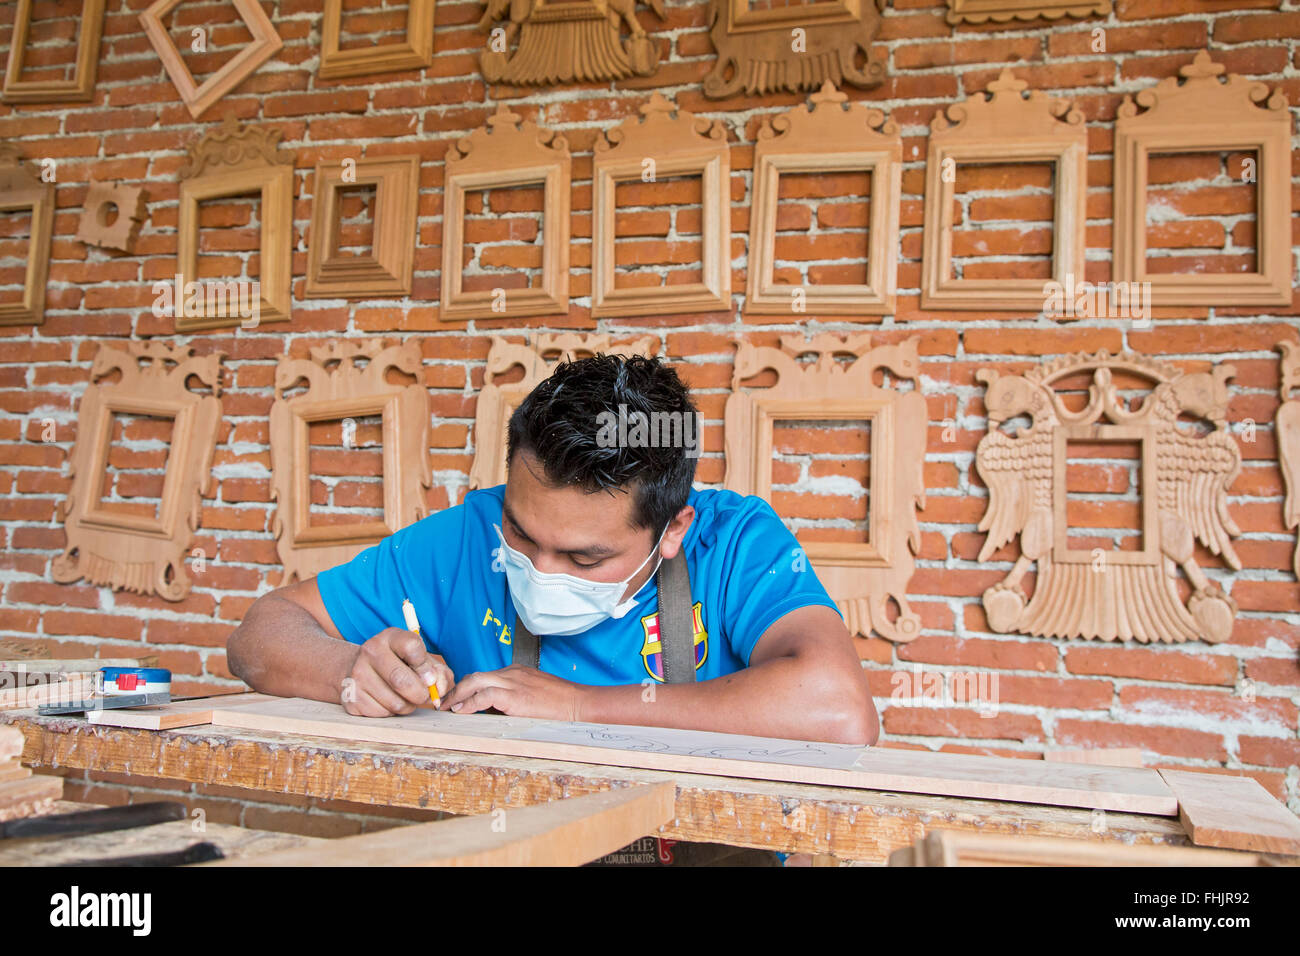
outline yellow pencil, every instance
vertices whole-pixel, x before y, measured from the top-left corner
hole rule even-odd
[[[408,599],[404,599],[402,607],[404,619],[407,627],[410,631],[418,636],[420,632],[418,621],[412,604]],[[436,707],[440,706],[440,697],[438,693],[436,683],[429,685],[429,690],[430,698]]]

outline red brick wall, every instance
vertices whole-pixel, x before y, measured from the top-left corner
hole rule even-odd
[[[565,133],[574,152],[571,315],[527,323],[538,329],[595,328],[619,334],[654,333],[693,387],[707,423],[699,480],[713,486],[723,480],[722,423],[735,337],[771,344],[806,321],[749,326],[741,322],[754,138],[761,117],[790,108],[795,96],[705,100],[699,82],[713,63],[704,2],[668,2],[666,24],[643,8],[640,22],[658,38],[667,61],[650,80],[543,90],[487,88],[478,73],[480,3],[438,0],[435,63],[429,70],[332,82],[318,81],[319,4],[302,0],[263,3],[286,44],[275,58],[194,123],[135,19],[148,0],[109,0],[94,101],[88,105],[0,106],[0,138],[18,141],[26,158],[56,160],[58,205],[44,325],[0,329],[0,638],[46,641],[66,655],[158,656],[183,695],[237,689],[225,663],[224,640],[254,599],[276,580],[267,421],[276,359],[334,335],[413,337],[420,343],[433,412],[431,509],[461,501],[472,457],[472,419],[494,322],[447,328],[437,322],[444,153],[452,139],[476,127],[501,100]],[[1161,310],[1147,331],[1115,319],[1065,321],[920,309],[919,290],[926,128],[938,109],[980,90],[1006,66],[1035,88],[1072,98],[1086,117],[1089,143],[1088,279],[1109,279],[1113,120],[1124,93],[1150,87],[1208,48],[1227,68],[1275,86],[1300,105],[1300,13],[1268,0],[1118,0],[1111,18],[953,28],[934,1],[894,0],[879,37],[889,76],[880,89],[848,93],[884,108],[903,131],[904,160],[897,314],[815,322],[816,329],[844,333],[878,329],[881,343],[919,334],[930,423],[921,551],[909,594],[925,630],[911,645],[858,641],[883,713],[885,744],[1033,757],[1049,747],[1141,746],[1150,765],[1244,770],[1297,808],[1300,590],[1288,569],[1294,540],[1283,526],[1281,477],[1270,423],[1278,405],[1277,340],[1296,336],[1296,308]],[[1245,466],[1230,499],[1245,568],[1234,576],[1204,552],[1201,562],[1241,605],[1236,630],[1227,644],[1145,647],[993,634],[987,629],[979,595],[1005,573],[1010,547],[994,567],[977,561],[986,493],[974,470],[973,451],[986,425],[976,369],[1019,370],[1047,355],[1135,348],[1189,369],[1232,360],[1230,421],[1258,423],[1253,443],[1238,435]],[[54,511],[71,487],[64,471],[76,436],[76,411],[96,348],[148,336],[226,353],[229,382],[215,460],[216,496],[205,500],[195,544],[208,558],[190,596],[178,603],[49,578],[65,538]],[[590,321],[591,145],[598,132],[633,114],[656,87],[690,110],[727,121],[732,131],[733,312]],[[233,333],[174,335],[171,319],[153,318],[151,283],[175,273],[177,172],[186,145],[226,115],[276,126],[296,156],[293,322]],[[301,299],[315,162],[355,155],[364,144],[372,155],[416,152],[423,156],[414,295],[407,301],[337,305]],[[1240,269],[1254,238],[1242,189],[1201,185],[1169,193],[1176,212],[1152,234],[1163,248],[1193,247],[1201,263]],[[975,222],[1011,220],[992,232],[985,268],[1036,271],[1041,264],[1006,262],[1007,252],[1041,252],[1046,238],[1042,185],[1031,172],[970,207]],[[74,239],[88,181],[115,179],[147,186],[150,212],[135,256],[90,249]],[[986,720],[970,709],[890,708],[891,675],[918,662],[933,669],[997,672],[1001,712]],[[190,61],[194,71],[211,70],[241,37],[228,0],[181,7],[177,26],[212,25],[212,55]],[[649,260],[670,260],[666,218],[652,210],[623,220]],[[257,242],[246,215],[231,206],[204,222],[229,225],[227,266]],[[536,266],[526,227],[485,248],[506,267]],[[1166,162],[1164,177],[1175,184],[1215,173],[1216,158]],[[852,257],[858,238],[823,231],[818,252]],[[848,207],[816,214],[823,230],[862,219]],[[106,777],[94,797],[125,800],[124,779]],[[7,46],[14,4],[0,9],[0,46]],[[958,182],[958,193],[998,186],[977,176]],[[78,3],[37,2],[42,19]],[[782,222],[799,229],[814,216],[794,210]],[[54,443],[40,440],[46,419],[57,425]],[[1103,31],[1106,53],[1092,52],[1096,27]],[[676,223],[689,235],[690,209]]]

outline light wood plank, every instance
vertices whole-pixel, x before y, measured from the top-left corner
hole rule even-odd
[[[893,851],[888,866],[1137,866],[1141,867],[1200,866],[1222,867],[1275,865],[1273,861],[1256,854],[1171,846],[1129,846],[1069,839],[936,831],[928,834],[913,846]]]
[[[897,750],[661,728],[565,722],[421,710],[401,717],[369,718],[349,715],[338,705],[292,698],[213,712],[213,724],[228,727],[470,752],[554,759],[637,768],[872,789],[1093,808],[1171,816],[1177,813],[1177,799],[1154,770],[1064,765],[1010,758]]]
[[[68,679],[45,684],[37,684],[0,690],[0,710],[21,709],[34,708],[43,704],[79,701],[89,695],[96,685],[92,674],[72,674]]]
[[[1144,767],[1143,752],[1140,748],[1106,748],[1104,749],[1075,749],[1049,750],[1044,753],[1044,759],[1051,762],[1080,763],[1111,766]]]
[[[86,714],[88,722],[95,725],[157,730],[202,725],[212,723],[214,710],[219,707],[226,711],[245,704],[266,702],[278,699],[269,695],[254,693],[244,693],[172,702],[164,705],[103,710]]]
[[[1160,774],[1177,796],[1179,807],[1179,817],[1193,843],[1199,845],[1277,853],[1300,854],[1300,819],[1271,795],[1253,777],[1167,770],[1159,770]]]
[[[671,782],[626,788],[517,809],[497,810],[486,814],[391,829],[245,860],[215,862],[203,865],[292,866],[575,866],[597,859],[659,829],[673,818],[676,788]]]
[[[145,667],[156,666],[157,657],[146,658],[66,659],[30,659],[0,660],[0,672],[55,673],[95,672],[105,667]]]
[[[0,821],[15,819],[46,811],[51,804],[62,796],[64,778],[50,775],[34,775],[25,779],[0,783]]]

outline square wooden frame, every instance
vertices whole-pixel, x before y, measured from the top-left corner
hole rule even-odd
[[[875,0],[821,0],[808,4],[759,10],[753,10],[748,0],[721,0],[730,5],[729,33],[744,33],[829,23],[856,23],[861,19],[863,2],[872,4]]]
[[[316,167],[308,261],[303,295],[308,298],[367,298],[387,296],[407,296],[411,293],[417,219],[420,159],[419,155],[356,159],[355,178],[345,182],[339,161],[320,161]],[[372,255],[347,258],[337,257],[338,245],[340,193],[356,186],[375,185]]]
[[[902,146],[897,126],[880,111],[859,103],[845,108],[847,97],[828,82],[811,99],[811,106],[800,105],[760,130],[754,158],[754,198],[751,210],[745,313],[759,315],[829,314],[834,315],[888,314],[895,310]],[[865,170],[871,172],[871,211],[866,250],[868,284],[787,285],[774,283],[776,232],[780,174],[789,173],[847,172]],[[797,314],[792,307],[794,290],[803,290],[806,308]]]
[[[1063,17],[1079,18],[1093,16],[1108,16],[1112,10],[1113,0],[947,0],[948,12],[946,18],[949,24],[969,23],[978,24],[990,21],[1005,22],[1014,19],[1025,21],[1040,19],[1059,19]]]
[[[1289,306],[1292,302],[1293,251],[1291,245],[1291,118],[1284,93],[1232,73],[1223,84],[1217,80],[1225,69],[1202,50],[1192,64],[1179,69],[1185,83],[1169,77],[1120,105],[1116,123],[1114,153],[1114,230],[1113,270],[1115,282],[1150,282],[1150,303],[1155,306]],[[1255,151],[1258,155],[1256,190],[1256,273],[1185,274],[1152,274],[1147,271],[1146,221],[1148,160],[1151,153],[1217,152],[1222,151]]]
[[[76,66],[73,80],[21,81],[21,75],[31,22],[34,0],[17,0],[14,28],[1,99],[4,103],[51,103],[88,101],[92,99],[96,78],[106,0],[84,0],[78,33]]]
[[[42,324],[44,316],[47,278],[52,247],[52,231],[55,202],[55,184],[41,181],[27,165],[22,164],[13,144],[5,144],[0,150],[0,213],[31,209],[31,226],[22,302],[0,305],[0,325]]]
[[[322,41],[318,75],[321,79],[333,79],[428,67],[432,61],[434,44],[435,0],[410,0],[406,36],[403,42],[349,50],[340,50],[342,0],[325,0],[322,27]]]
[[[447,153],[445,158],[440,321],[453,322],[569,313],[570,219],[571,159],[567,140],[553,131],[540,128],[502,105],[484,126],[457,142]],[[505,290],[504,310],[494,311],[492,290],[463,291],[463,259],[466,192],[539,184],[543,187],[542,238],[542,287]]]
[[[1043,312],[1046,303],[1045,284],[1051,280],[1068,289],[1084,278],[1086,244],[1087,132],[1080,112],[1035,90],[1027,101],[1019,95],[1028,85],[1005,71],[988,86],[989,99],[977,96],[948,108],[948,119],[940,112],[932,124],[927,156],[925,211],[922,258],[921,307],[927,309]],[[949,159],[955,164],[1028,163],[1051,162],[1054,169],[1054,194],[1052,280],[1028,278],[957,279],[952,277],[953,200],[956,183],[946,181],[942,170]]]
[[[277,366],[270,422],[273,494],[277,505],[271,524],[284,574],[280,584],[306,579],[350,559],[363,547],[378,541],[428,514],[421,490],[432,485],[428,453],[430,420],[427,388],[420,379],[422,368],[420,349],[414,339],[392,346],[381,340],[335,340],[310,348],[310,359],[283,358]],[[310,519],[309,427],[311,422],[340,420],[354,415],[382,415],[384,519],[311,528]],[[395,369],[418,380],[408,385],[390,381],[387,375]],[[285,393],[305,382],[308,388],[303,393],[286,398]],[[358,366],[359,359],[368,360],[364,368]]]
[[[62,554],[51,563],[51,578],[63,584],[85,578],[91,583],[177,601],[188,595],[193,582],[185,570],[187,553],[200,520],[202,495],[211,495],[216,487],[211,469],[222,412],[221,385],[223,352],[195,358],[191,346],[174,348],[161,341],[127,343],[128,352],[101,345],[91,368],[91,383],[82,398],[78,416],[78,439],[71,455],[72,490],[57,511],[68,539]],[[114,513],[100,507],[100,486],[111,446],[111,422],[114,413],[163,416],[174,420],[157,517]],[[189,388],[191,378],[211,388],[206,396]],[[117,382],[101,382],[115,371],[121,374]]]
[[[1153,566],[1161,560],[1158,481],[1159,471],[1156,459],[1157,434],[1149,426],[1077,425],[1061,424],[1053,432],[1053,475],[1061,476],[1052,482],[1054,539],[1051,560],[1063,564],[1092,564],[1096,559],[1091,549],[1081,550],[1070,547],[1067,514],[1068,491],[1066,484],[1069,442],[1116,443],[1137,440],[1141,447],[1140,496],[1141,500],[1142,526],[1140,530],[1143,548],[1139,551],[1104,550],[1104,560],[1109,563]]]
[[[258,193],[261,199],[260,274],[258,278],[260,293],[260,322],[289,320],[291,309],[292,223],[294,182],[293,153],[276,150],[280,132],[241,125],[229,117],[222,126],[205,134],[190,149],[190,163],[182,168],[178,205],[177,269],[183,285],[197,279],[199,232],[199,205],[202,201]],[[178,331],[228,327],[241,324],[241,317],[226,310],[214,314],[184,315],[177,302],[176,327]]]
[[[593,166],[592,317],[635,316],[689,312],[731,311],[730,155],[723,123],[702,119],[676,106],[655,91],[649,103],[639,108],[645,120],[628,119],[596,142]],[[701,222],[702,282],[649,288],[617,288],[615,284],[615,187],[619,181],[641,180],[646,158],[655,160],[655,178],[693,173],[702,177]]]
[[[89,473],[95,481],[106,472],[112,441],[112,422],[114,414],[145,415],[172,419],[172,427],[157,518],[113,512],[100,507],[102,499],[97,485],[90,487],[81,519],[83,523],[108,531],[125,531],[137,535],[171,538],[176,525],[177,514],[182,504],[180,497],[183,481],[183,463],[189,460],[191,436],[196,406],[172,400],[162,400],[136,395],[115,395],[107,389],[95,410],[91,421],[92,435]]]
[[[180,96],[193,118],[197,119],[219,100],[242,82],[282,48],[284,43],[257,0],[231,0],[253,38],[253,42],[237,53],[201,84],[197,83],[167,32],[162,19],[184,0],[157,0],[140,14],[138,19]]]

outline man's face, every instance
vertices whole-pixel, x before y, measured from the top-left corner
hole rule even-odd
[[[644,564],[620,600],[636,593],[654,571],[656,562],[647,559],[658,538],[658,530],[632,527],[633,495],[625,490],[587,492],[575,487],[555,487],[545,483],[543,465],[529,451],[518,451],[510,463],[504,498],[502,532],[508,545],[527,556],[540,573],[563,573],[598,582],[622,581]]]

